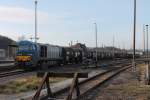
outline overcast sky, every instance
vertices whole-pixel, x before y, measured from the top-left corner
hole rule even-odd
[[[88,46],[92,47],[95,46],[95,42],[94,23],[96,22],[98,26],[98,46],[102,46],[102,44],[107,46],[111,46],[113,39],[113,34],[115,38],[115,46],[123,48],[131,48],[132,44],[133,24],[133,0],[38,0],[38,32],[39,42],[47,43],[52,44],[59,45],[63,45],[67,46],[71,40],[75,44],[78,39],[78,42],[84,43]],[[23,35],[28,39],[32,36],[34,36],[34,0],[0,0],[0,34],[7,36],[15,40],[19,37]],[[142,41],[143,37],[142,32],[142,28],[143,24],[150,24],[150,0],[137,0],[137,29],[136,42],[137,40],[136,48],[142,48]]]

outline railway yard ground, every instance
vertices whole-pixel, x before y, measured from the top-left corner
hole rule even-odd
[[[136,74],[133,72],[131,68],[130,68],[119,74],[107,81],[103,84],[81,95],[77,100],[149,100],[150,98],[150,87],[147,85],[145,85],[145,69],[144,64],[139,63],[137,67],[137,71]],[[32,97],[36,92],[36,91],[42,80],[42,78],[37,78],[35,72],[29,72],[31,73],[26,73],[18,75],[10,76],[7,78],[1,78],[0,81],[0,100],[13,100],[28,99]],[[93,67],[93,65],[88,66],[74,65],[70,67],[69,68],[70,64],[66,67],[54,67],[50,68],[51,72],[59,72],[60,70],[64,72],[71,71],[81,71],[88,72],[88,78],[90,78],[97,75],[101,73],[103,73],[114,68],[120,68],[127,63],[126,60],[122,60],[122,65],[118,63],[119,64],[114,64],[118,62],[116,61],[108,61],[100,64],[102,65],[97,68]],[[72,83],[72,79],[68,78],[55,78],[51,77],[49,78],[50,82],[50,86],[53,94],[66,88],[70,87],[71,83]],[[57,99],[62,99],[64,95],[67,96],[66,95],[65,91],[64,94],[58,94],[56,96]],[[45,86],[40,94],[45,95],[46,91]],[[82,78],[84,79],[79,79],[79,83],[80,82],[87,80],[86,78]],[[81,94],[82,92],[82,87],[84,90],[84,87],[80,86],[78,87],[81,88]],[[109,63],[111,65],[106,65]],[[128,63],[130,62],[132,61],[128,61]]]
[[[111,80],[110,80],[104,84],[104,85],[93,90],[87,93],[77,100],[150,100],[150,87],[149,85],[145,85],[145,75],[144,77],[145,66],[143,64],[139,64],[137,68],[137,72],[136,73],[132,71],[132,68],[128,69]]]
[[[1,86],[3,84],[5,84],[16,79],[24,78],[30,76],[36,75],[36,72],[34,71],[23,71],[22,69],[18,69],[19,67],[16,68],[12,67],[10,63],[8,64],[1,64],[0,69],[1,73],[0,71],[0,82]],[[70,71],[72,67],[72,71],[74,69],[80,69],[82,67],[86,68],[87,67],[86,65],[82,66],[80,65],[82,64],[74,64],[72,65],[66,65],[62,67],[63,66],[58,67],[60,66],[49,67],[49,70],[56,71],[60,71],[63,67],[68,69],[69,67]],[[108,65],[113,63],[113,61],[109,60],[104,60],[100,62],[100,65],[103,66],[108,66]],[[5,65],[10,65],[8,66],[3,66]],[[88,67],[90,67],[89,65]]]
[[[6,84],[0,85],[0,98],[3,100],[10,100],[25,97],[31,95],[31,94],[34,95],[35,91],[39,85],[41,81],[41,78],[37,78],[35,73],[31,75],[24,77],[26,76],[16,79],[15,80],[15,81],[6,82],[8,83]],[[62,78],[50,78],[50,82],[52,89],[53,91],[54,89],[54,92],[62,88],[59,87],[66,87],[70,84],[71,84],[72,79]],[[101,70],[93,69],[93,71],[89,71],[92,69],[84,69],[87,70],[89,72],[91,72],[91,75],[108,70],[104,68],[101,68]],[[57,70],[56,69],[55,67],[53,70],[54,71],[60,71],[59,69],[63,69],[61,68],[57,68]],[[9,98],[8,96],[9,94]],[[67,69],[68,71],[68,68]]]
[[[148,4],[150,4],[150,0],[120,0],[116,1],[106,0],[88,0],[85,2],[82,0],[69,0],[67,1],[57,0],[0,0],[0,26],[1,24],[0,33],[0,100],[150,100],[150,59],[149,38],[150,20],[148,16]]]

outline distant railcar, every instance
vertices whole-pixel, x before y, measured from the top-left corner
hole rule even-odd
[[[64,47],[63,50],[63,57],[64,59],[63,60],[64,64],[70,63],[74,63],[75,59],[74,54],[74,50],[72,48],[68,47]]]
[[[83,59],[82,55],[82,51],[80,49],[76,48],[72,49],[74,50],[74,55],[75,63],[81,63],[82,61],[82,57]]]

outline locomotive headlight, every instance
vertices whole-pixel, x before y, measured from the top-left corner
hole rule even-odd
[[[27,61],[31,61],[32,59],[32,57],[30,56],[17,56],[16,59],[18,61],[23,61],[23,62]]]
[[[27,59],[29,60],[27,61],[29,61],[33,60],[32,59],[31,55],[30,57],[29,55]]]

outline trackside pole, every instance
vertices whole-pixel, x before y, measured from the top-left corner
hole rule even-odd
[[[149,85],[150,85],[150,65],[148,61],[147,60],[146,69],[146,84]]]
[[[135,73],[136,69],[135,58],[135,42],[136,28],[136,0],[134,0],[134,20],[133,24],[134,22],[133,29],[133,56],[132,67],[133,65],[132,69]]]
[[[97,66],[98,61],[97,56],[97,23],[93,23],[95,24],[95,39],[96,47],[96,51],[95,56],[96,54],[95,63],[96,68]]]
[[[146,71],[146,80],[148,85],[150,85],[150,68],[149,61],[149,57],[148,54],[149,56],[149,52],[148,48],[149,50],[148,45],[148,41],[149,43],[148,38],[149,40],[148,35],[149,37],[148,32],[148,25],[146,25],[146,29],[147,37],[147,57],[146,62],[147,60]]]
[[[148,65],[148,85],[150,85],[150,65]]]

